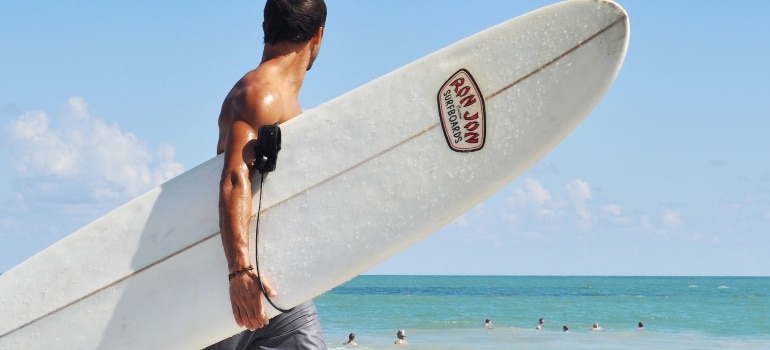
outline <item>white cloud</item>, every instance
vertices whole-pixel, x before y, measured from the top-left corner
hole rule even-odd
[[[160,145],[154,150],[138,140],[135,135],[121,130],[117,124],[110,124],[90,113],[84,99],[75,97],[68,100],[62,113],[52,118],[40,111],[22,113],[0,127],[5,156],[1,164],[10,188],[0,198],[0,235],[6,239],[3,244],[16,240],[30,244],[48,245],[57,237],[71,232],[115,207],[182,172],[182,165],[174,161],[174,148],[169,145]]]
[[[665,210],[662,215],[662,220],[665,226],[678,226],[682,224],[684,222],[682,222],[680,213],[670,210]]]
[[[616,204],[605,204],[600,208],[603,213],[606,214],[605,217],[608,217],[610,221],[616,224],[626,224],[630,222],[630,219],[622,214],[622,209],[620,205]]]
[[[551,195],[537,180],[529,178],[525,182],[526,189],[530,199],[539,205],[543,205],[547,201],[551,200]]]
[[[53,196],[60,192],[67,192],[71,198],[72,186],[89,192],[78,194],[91,199],[131,198],[181,173],[183,169],[181,164],[174,162],[174,148],[169,145],[160,145],[154,151],[138,140],[134,134],[122,131],[117,124],[108,124],[102,119],[91,114],[84,99],[75,96],[67,101],[62,116],[52,121],[46,113],[37,111],[25,113],[10,122],[5,131],[11,145],[11,163],[21,181],[37,182],[44,178],[46,183],[34,186],[39,190]]]
[[[518,213],[511,212],[503,214],[502,219],[508,222],[520,222],[524,218],[552,219],[557,216],[550,192],[542,186],[540,182],[532,178],[524,179],[524,184],[513,189],[507,198],[507,202],[512,209],[516,209]]]
[[[527,178],[514,188],[510,189],[506,199],[509,206],[505,213],[501,213],[501,220],[523,227],[546,224],[551,229],[571,224],[563,220],[570,218],[575,219],[581,227],[592,225],[596,219],[592,213],[591,204],[591,193],[589,185],[583,180],[575,179],[565,184],[563,190],[554,194],[534,178]],[[621,216],[619,206],[614,207],[610,206],[608,210],[617,212],[617,215],[611,215],[610,219],[617,223],[624,223],[628,219]]]
[[[524,181],[524,185],[520,187],[516,187],[508,197],[507,200],[509,204],[516,207],[527,206],[527,205],[536,207],[542,205],[551,200],[551,195],[536,179],[529,178]]]
[[[621,208],[619,205],[615,204],[608,204],[601,207],[601,210],[606,213],[616,216],[620,216],[621,214]]]
[[[585,222],[592,220],[592,215],[588,203],[591,197],[590,189],[587,183],[583,180],[575,179],[565,185],[564,190],[568,197],[570,202],[574,207],[581,220]]]
[[[70,176],[75,169],[74,165],[76,156],[70,146],[64,143],[61,138],[49,129],[49,121],[46,114],[42,112],[29,112],[11,121],[7,128],[10,138],[17,144],[16,160],[13,165],[16,171],[22,174],[36,173],[42,169],[45,175],[64,176]]]
[[[648,215],[642,215],[641,218],[641,223],[643,228],[648,229],[652,229],[652,223],[651,223]]]
[[[548,219],[552,219],[557,218],[557,212],[551,209],[539,208],[536,213],[538,218]]]

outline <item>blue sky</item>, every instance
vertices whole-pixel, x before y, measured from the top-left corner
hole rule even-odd
[[[368,272],[382,274],[646,275],[770,275],[770,164],[767,153],[770,148],[770,69],[766,59],[770,56],[770,2],[678,1],[621,0],[630,16],[632,33],[628,56],[616,82],[599,106],[577,130],[541,161],[494,196],[426,239]],[[215,155],[216,119],[223,96],[242,74],[257,65],[261,54],[261,1],[177,2],[140,1],[113,3],[98,1],[51,2],[29,1],[0,3],[0,157],[0,271],[5,271],[118,205]],[[301,97],[304,108],[310,108],[480,30],[545,5],[552,1],[509,1],[404,0],[328,1],[329,14],[322,53],[306,80]]]

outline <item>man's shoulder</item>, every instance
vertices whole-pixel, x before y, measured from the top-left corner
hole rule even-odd
[[[290,91],[285,91],[278,71],[273,67],[263,64],[247,73],[237,82],[228,95],[224,104],[230,107],[232,120],[242,120],[254,126],[269,124],[274,124],[282,120],[288,112],[286,108],[288,99],[292,98]]]
[[[228,97],[236,111],[250,110],[253,112],[265,112],[279,108],[283,105],[279,101],[283,100],[283,93],[277,84],[263,77],[244,76],[239,82]]]
[[[255,69],[243,76],[236,86],[234,90],[236,96],[252,98],[258,98],[270,96],[277,97],[281,95],[282,93],[279,87],[275,82],[275,80],[265,74],[261,74]]]

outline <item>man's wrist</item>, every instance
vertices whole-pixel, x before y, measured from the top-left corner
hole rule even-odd
[[[235,277],[246,272],[254,270],[253,264],[248,266],[244,267],[236,270],[228,274],[228,280],[232,280]]]

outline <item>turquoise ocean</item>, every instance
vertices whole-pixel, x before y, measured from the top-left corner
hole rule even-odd
[[[316,298],[326,341],[330,349],[345,349],[342,345],[349,333],[355,332],[358,349],[392,349],[397,330],[405,329],[410,348],[417,349],[770,349],[770,277],[606,277],[506,276],[388,276],[362,275]],[[541,331],[535,330],[539,318],[546,319]],[[589,330],[597,322],[604,330],[598,331]],[[484,324],[486,318],[492,319],[492,328],[486,328]],[[569,327],[569,333],[562,332],[563,324]],[[644,322],[644,329],[637,329],[638,322]]]

